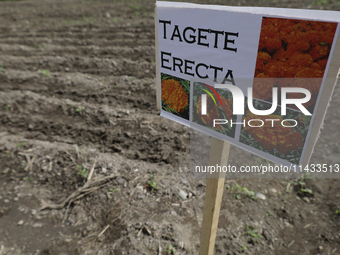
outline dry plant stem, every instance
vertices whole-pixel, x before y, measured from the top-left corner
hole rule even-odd
[[[306,225],[303,227],[306,228],[310,227],[313,223],[310,223]]]
[[[69,209],[72,201],[71,200],[68,204],[64,217],[62,221],[63,224],[65,221],[66,221]]]
[[[29,170],[32,171],[34,161],[36,157],[37,156],[33,156],[33,158],[32,158],[30,163]]]
[[[159,251],[158,255],[161,255],[162,251],[160,238],[159,241]]]
[[[136,236],[137,236],[138,238],[141,233],[143,229],[142,227]]]
[[[92,167],[88,176],[87,182],[89,182],[91,179],[94,172],[95,166],[97,162],[97,159],[96,159]]]
[[[143,223],[143,228],[147,231],[150,236],[151,234],[151,232],[148,227],[144,224]]]
[[[62,202],[58,204],[51,204],[47,203],[44,201],[42,201],[43,204],[39,211],[47,209],[61,209],[65,207],[67,203],[72,202],[106,185],[105,181],[106,182],[112,179],[119,177],[119,175],[111,175],[113,176],[109,176],[101,178],[97,178],[92,180],[88,182],[82,187],[78,189],[74,192]]]
[[[24,154],[26,158],[27,162],[27,165],[24,170],[27,171],[28,171],[29,168],[31,163],[30,156],[26,154]]]
[[[130,197],[133,195],[137,188],[140,184],[141,183],[138,183],[135,188],[130,195]]]
[[[295,240],[293,240],[287,245],[287,249],[288,248],[292,245],[294,244]]]
[[[108,228],[110,228],[110,225],[107,225],[103,230],[98,236],[98,239],[105,233]]]
[[[75,163],[77,162],[75,160],[69,152],[65,150],[65,153],[69,155],[71,160]]]
[[[75,145],[75,148],[77,155],[78,160],[80,156],[79,153],[79,149],[77,145]]]

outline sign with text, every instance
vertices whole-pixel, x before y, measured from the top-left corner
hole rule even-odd
[[[267,8],[214,6],[167,2],[157,2],[156,36],[157,54],[157,79],[159,92],[161,115],[222,140],[226,140],[235,145],[279,164],[286,165],[298,165],[307,164],[312,152],[336,79],[339,61],[332,60],[333,53],[339,51],[338,37],[340,17],[337,12]]]

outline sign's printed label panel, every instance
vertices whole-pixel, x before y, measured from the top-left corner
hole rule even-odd
[[[338,23],[319,20],[278,17],[259,14],[196,8],[157,7],[159,56],[160,85],[162,107],[161,115],[223,140],[227,140],[237,146],[280,164],[287,165],[300,165],[304,156],[304,149],[314,117],[314,113],[320,97],[331,57],[331,53],[338,30]],[[225,83],[229,88],[223,87]]]

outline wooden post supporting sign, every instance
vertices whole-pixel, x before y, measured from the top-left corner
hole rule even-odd
[[[213,255],[220,210],[224,187],[225,179],[225,173],[220,173],[216,172],[207,178],[207,181],[203,216],[202,226],[201,229],[200,246],[199,255]],[[209,165],[214,167],[217,163],[220,167],[221,166],[227,165],[229,154],[230,147],[230,143],[225,141],[220,140],[216,138],[212,138],[211,143]]]

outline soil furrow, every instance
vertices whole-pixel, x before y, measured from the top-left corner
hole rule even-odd
[[[118,152],[129,158],[157,162],[164,161],[168,163],[176,163],[177,160],[176,155],[170,154],[169,151],[175,150],[177,154],[187,149],[178,137],[178,131],[168,129],[163,131],[159,126],[155,128],[146,123],[152,122],[155,116],[147,114],[134,113],[127,109],[110,108],[106,106],[93,105],[88,103],[80,103],[54,98],[49,98],[30,92],[13,91],[8,93],[0,92],[0,99],[4,104],[0,112],[0,122],[4,128],[15,133],[24,133],[26,138],[31,139],[51,141],[55,140],[60,141],[66,140],[70,143],[83,144],[89,144],[97,148],[103,152]],[[174,139],[164,141],[162,133],[172,134]],[[138,152],[133,151],[136,145],[139,149]],[[154,136],[151,140],[147,139],[148,136]],[[13,116],[13,112],[18,113]]]
[[[122,28],[122,31],[114,31],[116,27],[109,29],[104,31],[95,29],[83,29],[79,31],[78,30],[74,31],[67,28],[61,33],[58,31],[51,31],[43,33],[39,31],[26,33],[24,32],[17,32],[13,34],[7,38],[2,38],[1,41],[12,41],[19,40],[23,38],[29,42],[33,39],[36,40],[47,38],[67,38],[72,40],[85,39],[90,39],[88,40],[97,39],[104,39],[108,40],[117,39],[125,39],[130,40],[131,38],[141,40],[153,39],[153,26],[151,26],[147,29],[143,29],[143,31],[138,31],[141,29],[136,28],[132,28],[128,27]]]
[[[25,45],[11,44],[4,44],[0,43],[0,54],[2,53],[8,55],[22,56],[26,57],[41,56],[45,56],[54,55],[63,56],[72,54],[73,56],[78,57],[85,55],[96,57],[102,56],[106,58],[115,58],[113,59],[129,58],[135,61],[142,59],[150,60],[154,62],[155,60],[154,55],[154,47],[144,46],[133,47],[133,48],[128,47],[106,46],[99,47],[94,45],[84,46],[64,46],[52,44],[38,44],[34,47],[30,47]]]
[[[23,70],[36,71],[40,69],[44,70],[48,70],[52,72],[68,71],[75,72],[75,71],[89,74],[100,75],[113,75],[117,76],[124,75],[134,76],[137,78],[145,78],[150,77],[149,73],[154,73],[155,67],[154,63],[152,63],[146,60],[139,60],[135,61],[128,59],[118,59],[113,61],[109,59],[103,59],[95,57],[94,58],[84,57],[76,57],[70,56],[66,57],[54,56],[48,56],[20,57],[8,55],[2,55],[0,59],[4,67],[19,70]]]
[[[49,97],[53,96],[57,98],[71,99],[76,102],[83,101],[94,104],[101,104],[113,107],[119,105],[128,109],[132,109],[136,108],[140,112],[156,112],[155,97],[154,79],[136,79],[133,77],[124,76],[108,78],[104,78],[97,76],[86,75],[77,73],[52,73],[50,77],[46,77],[42,74],[38,72],[7,70],[4,74],[0,75],[0,81],[2,82],[1,91],[15,90],[30,91]]]
[[[63,46],[71,46],[92,45],[96,45],[100,47],[103,46],[113,46],[111,45],[122,47],[130,47],[132,48],[145,45],[150,45],[154,44],[154,39],[150,37],[151,38],[119,38],[111,35],[106,38],[103,38],[97,41],[97,38],[93,39],[88,38],[85,36],[76,40],[72,38],[55,38],[51,37],[51,39],[46,37],[44,38],[29,38],[25,39],[21,38],[5,38],[0,40],[1,43],[8,44],[23,44],[27,45],[31,47],[36,47],[41,44],[46,43],[44,44],[51,43]]]

